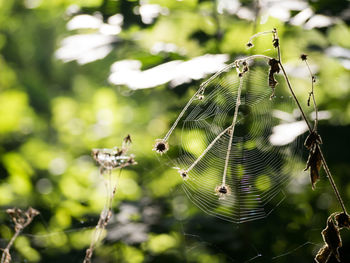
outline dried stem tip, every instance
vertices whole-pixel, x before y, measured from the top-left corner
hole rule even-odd
[[[154,145],[154,146],[153,150],[162,155],[162,154],[166,153],[169,149],[169,145],[168,142],[163,139],[157,139]]]
[[[30,206],[26,212],[25,210],[25,212],[18,208],[14,208],[8,209],[6,211],[7,213],[11,218],[15,225],[15,230],[18,231],[22,229],[28,225],[32,220],[35,216],[39,214],[39,211],[31,207]]]
[[[309,55],[306,54],[302,54],[301,53],[300,58],[302,61],[306,61],[307,60],[307,56]]]
[[[251,42],[249,42],[245,45],[249,48],[250,48],[254,46]]]
[[[183,180],[187,180],[189,177],[188,176],[188,172],[186,170],[180,169],[182,170],[178,170],[178,172],[181,176]]]
[[[218,195],[220,200],[223,200],[227,197],[225,196],[231,195],[231,190],[229,186],[225,184],[220,184],[222,185],[218,185],[215,189],[216,195]]]
[[[118,168],[123,168],[132,165],[136,164],[136,162],[133,155],[132,154],[128,155],[126,155],[129,149],[130,145],[132,141],[130,135],[128,135],[128,136],[124,138],[123,143],[121,148],[115,147],[112,149],[92,149],[92,155],[93,157],[101,167],[101,168],[105,169],[110,170]]]

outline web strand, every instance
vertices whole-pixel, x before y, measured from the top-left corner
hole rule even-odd
[[[268,66],[256,66],[241,77],[233,70],[226,68],[204,83],[194,96],[204,94],[203,100],[192,100],[186,106],[177,124],[181,127],[181,138],[178,143],[179,153],[175,159],[165,155],[172,160],[173,166],[177,167],[184,180],[183,185],[184,192],[192,202],[205,212],[209,214],[231,222],[240,223],[265,218],[281,200],[279,195],[294,173],[295,165],[299,160],[300,143],[297,135],[291,142],[284,142],[279,145],[274,142],[276,136],[283,139],[291,130],[282,129],[286,122],[276,117],[275,111],[283,112],[293,118],[292,114],[296,107],[291,97],[276,89],[276,98],[270,101],[271,89],[268,85]],[[217,189],[217,187],[227,185],[227,189]]]

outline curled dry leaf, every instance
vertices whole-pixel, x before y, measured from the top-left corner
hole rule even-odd
[[[318,145],[316,144],[321,144],[323,143],[321,138],[319,134],[315,131],[312,131],[307,137],[304,143],[304,146],[309,150],[314,150],[314,148]]]
[[[325,245],[320,249],[315,257],[316,262],[319,263],[327,263],[331,255],[331,251],[332,252],[328,246],[329,245]]]
[[[320,152],[318,147],[316,147],[314,151],[310,151],[309,156],[307,161],[307,165],[304,171],[308,170],[310,167],[310,176],[313,190],[315,189],[315,185],[316,183],[319,179],[320,178],[319,173],[322,163],[322,160]]]
[[[336,212],[329,216],[327,220],[327,225],[325,229],[321,232],[325,245],[320,249],[315,257],[316,262],[321,263],[327,263],[333,253],[338,262],[340,262],[339,248],[342,247],[342,242],[340,232],[339,230],[344,227],[349,228],[350,219],[349,215],[343,212],[342,213]]]
[[[307,171],[310,167],[310,175],[313,191],[315,188],[315,186],[316,182],[320,179],[319,172],[322,164],[322,160],[320,151],[318,145],[322,144],[322,140],[320,136],[316,131],[312,131],[305,140],[304,145],[309,151],[309,155],[306,168],[303,170]]]
[[[343,228],[350,228],[350,216],[347,214],[343,212],[341,213],[337,213],[335,216],[335,220],[337,224],[337,225],[340,229]]]
[[[327,219],[327,226],[321,233],[325,242],[338,261],[340,261],[340,258],[338,249],[342,246],[342,242],[340,234],[339,229],[336,225],[333,220],[332,215]]]
[[[274,78],[274,74],[279,73],[280,69],[279,65],[279,61],[273,58],[271,59],[270,59],[268,63],[270,67],[269,72],[268,83],[271,88],[272,88],[273,92],[270,98],[272,98],[274,95],[274,91],[275,87],[278,83],[276,79]]]

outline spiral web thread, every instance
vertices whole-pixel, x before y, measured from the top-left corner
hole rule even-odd
[[[277,89],[275,98],[270,100],[271,89],[268,85],[268,66],[262,68],[258,67],[245,73],[242,78],[238,77],[236,71],[224,72],[206,82],[203,100],[194,100],[193,104],[189,107],[179,123],[182,127],[178,158],[173,161],[180,174],[185,171],[186,175],[183,182],[183,189],[191,201],[206,213],[232,222],[239,223],[260,219],[266,217],[275,198],[283,190],[283,186],[289,182],[290,175],[293,171],[293,165],[298,159],[300,149],[298,140],[282,146],[273,145],[270,141],[274,126],[281,124],[281,120],[274,117],[273,111],[277,110],[292,113],[295,107],[292,97],[284,96]],[[215,193],[215,189],[225,184],[228,188],[228,194]]]

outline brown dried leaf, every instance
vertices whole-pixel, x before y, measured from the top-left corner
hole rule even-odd
[[[327,263],[331,255],[331,251],[332,252],[328,246],[329,245],[324,245],[318,252],[316,256],[315,257],[315,261],[318,263]]]
[[[310,150],[306,168],[303,170],[305,171],[309,169],[310,167],[310,176],[313,190],[315,189],[315,185],[316,183],[319,179],[320,178],[319,173],[322,163],[322,160],[320,152],[318,147],[315,147],[314,151]]]
[[[312,131],[307,137],[304,143],[304,145],[308,150],[313,149],[317,144],[321,144],[323,143],[321,138],[319,134],[315,131]]]
[[[337,225],[340,229],[343,228],[350,228],[350,216],[347,214],[343,212],[341,213],[337,213],[335,216],[335,220],[337,224]]]
[[[268,82],[269,86],[273,89],[273,94],[270,96],[273,97],[274,95],[274,91],[275,87],[278,83],[274,76],[275,73],[279,73],[280,69],[279,65],[279,61],[273,58],[269,60],[269,63],[268,63],[270,67],[269,72]]]
[[[325,242],[338,261],[340,262],[340,257],[338,249],[342,246],[342,242],[339,230],[339,228],[335,225],[331,214],[331,216],[328,217],[327,222],[327,226],[321,233],[323,237],[324,242]]]

